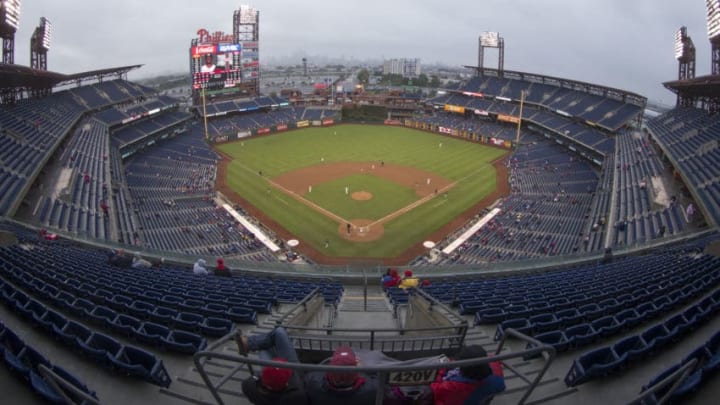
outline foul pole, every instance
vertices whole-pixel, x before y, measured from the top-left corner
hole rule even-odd
[[[206,107],[205,89],[203,86],[202,90],[202,94],[203,112],[204,131],[205,139],[209,141],[207,120]]]
[[[523,113],[523,109],[525,97],[525,90],[522,90],[521,93],[519,114],[517,126],[516,141],[516,146],[517,148],[520,144],[521,128]]]

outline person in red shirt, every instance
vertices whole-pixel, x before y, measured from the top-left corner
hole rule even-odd
[[[447,370],[441,370],[436,381],[430,387],[433,393],[434,405],[488,404],[496,394],[505,391],[504,377],[501,364],[498,360],[488,364],[484,364]],[[486,352],[480,345],[471,345],[462,348],[455,356],[455,360],[461,360],[488,356]]]

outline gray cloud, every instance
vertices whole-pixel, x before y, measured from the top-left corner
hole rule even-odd
[[[483,30],[499,31],[506,41],[506,69],[561,76],[630,90],[667,103],[673,103],[673,95],[662,88],[661,82],[674,79],[677,69],[673,56],[674,32],[685,24],[698,50],[698,76],[709,72],[710,53],[706,30],[704,1],[650,0],[377,0],[313,1],[265,0],[254,4],[260,11],[261,61],[297,54],[322,55],[351,58],[418,57],[427,63],[440,62],[457,66],[476,63],[476,38]],[[25,0],[22,6],[21,26],[16,36],[16,63],[29,64],[29,38],[41,15],[53,22],[53,44],[47,61],[51,70],[67,73],[132,64],[145,64],[133,77],[142,77],[160,73],[187,71],[189,42],[199,28],[231,32],[233,10],[239,5],[220,0],[124,0]],[[485,65],[494,65],[493,53],[489,52]]]

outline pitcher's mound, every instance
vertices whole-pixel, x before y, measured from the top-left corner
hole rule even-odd
[[[375,221],[365,219],[354,219],[350,221],[351,225],[350,231],[348,233],[347,224],[339,224],[338,232],[342,238],[356,242],[371,242],[380,239],[384,233],[384,228],[382,224],[376,224],[368,226]]]
[[[366,201],[372,199],[373,196],[372,193],[365,191],[356,191],[358,192],[353,192],[351,195],[352,199],[360,201]]]

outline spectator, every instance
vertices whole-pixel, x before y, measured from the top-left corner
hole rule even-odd
[[[116,250],[112,248],[108,253],[108,263],[114,266],[124,268],[130,268],[133,263],[133,259],[129,255],[125,254],[124,250],[120,249]]]
[[[252,376],[242,382],[242,391],[254,405],[294,404],[303,405],[308,404],[308,400],[300,380],[294,374],[293,369],[284,369],[276,367],[263,367],[259,377]],[[298,358],[292,343],[284,328],[279,327],[268,333],[245,336],[239,330],[235,337],[240,354],[246,355],[251,351],[257,351],[261,359],[286,362],[298,363]]]
[[[386,289],[392,287],[397,287],[400,281],[400,277],[398,274],[396,269],[392,268],[393,269],[388,269],[388,273],[382,278],[382,286]]]
[[[405,276],[400,281],[398,286],[399,288],[407,290],[408,289],[417,287],[419,283],[419,279],[415,277],[413,277],[413,274],[411,270],[406,270],[404,274]]]
[[[217,264],[214,274],[217,276],[231,277],[231,274],[230,269],[225,266],[224,261],[221,257],[216,260]]]
[[[198,259],[195,263],[193,267],[193,273],[197,275],[208,275],[209,273],[207,269],[206,268],[206,261],[203,259]]]
[[[350,405],[362,405],[374,403],[377,387],[376,379],[363,377],[357,372],[350,371],[348,372],[312,372],[307,374],[305,378],[305,385],[309,400],[314,405],[333,405],[337,404]],[[333,354],[329,362],[331,366],[358,366],[358,360],[351,347],[338,347]]]
[[[140,255],[136,253],[133,257],[132,259],[132,263],[131,267],[138,269],[148,269],[152,267],[152,263],[150,261],[143,259]]]
[[[504,378],[500,362],[496,361],[490,363],[441,371],[436,382],[432,383],[430,387],[432,391],[435,405],[487,404],[496,394],[505,390]],[[487,357],[486,351],[479,345],[464,346],[457,354],[454,360],[462,360],[483,357]]]

